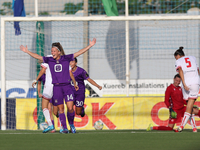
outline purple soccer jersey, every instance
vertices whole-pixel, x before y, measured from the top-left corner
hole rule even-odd
[[[61,56],[59,60],[52,59],[54,58],[52,57],[43,57],[43,61],[49,65],[52,76],[52,84],[60,83],[69,84],[70,82],[70,78],[71,80],[69,72],[69,66],[70,60],[71,62],[74,58],[74,55],[72,54],[68,54],[70,55],[65,55]]]
[[[72,72],[76,81],[78,86],[79,86],[79,90],[77,92],[75,89],[72,80],[71,83],[74,94],[74,98],[75,100],[74,102],[77,108],[78,107],[82,107],[84,105],[85,95],[85,87],[84,80],[87,80],[89,77],[88,73],[82,68],[78,67],[77,68],[75,72]]]
[[[85,93],[85,85],[84,80],[87,80],[89,77],[88,73],[82,68],[78,67],[77,68],[75,72],[72,72],[76,81],[78,86],[79,86],[79,90],[77,92],[75,89],[72,80],[71,83],[72,86],[74,87],[72,88],[75,94],[80,94]]]
[[[44,74],[37,80],[43,83],[44,86],[45,84],[45,74]]]
[[[71,85],[70,86],[70,81],[69,64],[74,58],[74,55],[72,54],[68,54],[70,55],[65,55],[61,56],[59,60],[52,59],[54,58],[52,57],[43,57],[43,61],[46,63],[48,63],[51,73],[52,77],[52,84],[54,84],[53,89],[52,105],[53,104],[55,106],[59,105],[64,104],[63,98],[64,99],[68,102],[69,101],[74,101],[74,96]]]

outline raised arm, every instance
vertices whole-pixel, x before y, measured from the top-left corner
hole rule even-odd
[[[78,51],[79,52],[74,53],[74,58],[75,58],[89,50],[91,47],[95,45],[96,41],[95,37],[92,42],[90,39],[89,42],[89,46],[86,47]]]
[[[90,78],[88,78],[87,81],[91,83],[91,84],[95,86],[100,90],[102,89],[102,86],[98,85],[95,81]]]
[[[25,48],[22,44],[20,47],[20,50],[28,54],[32,57],[39,60],[43,61],[43,57],[39,55],[28,50],[27,45]]]

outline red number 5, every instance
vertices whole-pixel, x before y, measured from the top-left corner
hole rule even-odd
[[[188,68],[191,67],[191,63],[188,59],[190,58],[185,58],[185,62],[189,65],[185,66]]]

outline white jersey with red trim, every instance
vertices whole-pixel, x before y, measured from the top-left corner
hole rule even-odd
[[[45,81],[45,85],[49,85],[52,84],[52,78],[49,66],[47,63],[43,63],[42,62],[41,67],[46,69],[46,76]]]
[[[198,66],[197,61],[196,63],[196,58],[193,56],[185,56],[183,57],[182,57],[177,60],[176,61],[176,66],[175,64],[176,70],[177,72],[178,70],[178,68],[182,68],[184,76],[184,79],[187,86],[192,85],[199,84],[200,86],[200,80],[198,72],[199,67]]]

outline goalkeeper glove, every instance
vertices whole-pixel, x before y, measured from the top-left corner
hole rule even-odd
[[[169,108],[170,112],[171,118],[177,118],[177,113],[171,108]]]

